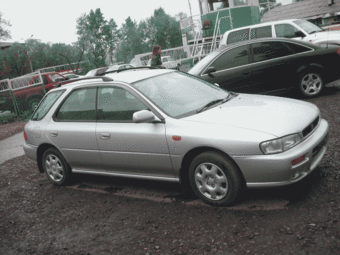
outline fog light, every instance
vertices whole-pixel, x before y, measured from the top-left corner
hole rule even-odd
[[[292,164],[293,166],[299,163],[305,159],[305,155],[304,155],[302,156],[301,156],[298,158],[292,161]]]

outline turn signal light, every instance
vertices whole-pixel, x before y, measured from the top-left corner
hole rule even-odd
[[[29,140],[28,139],[26,134],[24,130],[23,132],[25,141]]]
[[[340,57],[340,47],[337,52],[337,53]]]
[[[175,141],[180,141],[181,140],[181,136],[172,136],[172,139]]]
[[[305,155],[304,155],[302,156],[301,156],[298,158],[292,161],[292,164],[293,166],[299,163],[305,159]]]

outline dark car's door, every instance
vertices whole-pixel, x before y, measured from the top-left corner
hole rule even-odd
[[[265,41],[251,44],[252,68],[252,72],[251,76],[257,88],[257,93],[266,94],[281,94],[292,88],[296,85],[296,75],[297,70],[304,62],[305,56],[297,54],[308,50],[308,48],[290,43],[277,41]],[[290,45],[294,46],[296,47],[288,47]]]
[[[251,70],[249,52],[249,45],[242,45],[228,50],[217,57],[202,73],[201,78],[209,82],[214,83],[218,83],[220,87],[230,91],[238,92],[255,93],[254,89],[254,85],[253,81],[251,77]],[[216,70],[208,75],[208,68],[212,67]]]

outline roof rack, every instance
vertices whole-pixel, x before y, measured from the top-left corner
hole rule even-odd
[[[91,76],[89,77],[84,77],[70,80],[66,80],[58,83],[59,84],[54,85],[53,88],[57,88],[62,86],[61,85],[67,82],[73,82],[85,80],[98,79],[102,79],[104,81],[113,81],[113,79],[108,77],[102,76],[104,77],[98,76]]]
[[[115,72],[117,73],[129,70],[140,69],[160,69],[156,67],[146,66],[142,66],[144,67],[137,67],[122,69],[118,70],[114,70],[106,72],[100,74],[100,76],[110,73],[115,73]]]

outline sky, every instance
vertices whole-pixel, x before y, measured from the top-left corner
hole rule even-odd
[[[61,43],[70,44],[77,41],[76,28],[76,20],[84,13],[88,14],[92,10],[100,8],[106,20],[114,19],[119,29],[129,16],[138,23],[152,16],[155,9],[162,7],[168,15],[174,16],[182,11],[190,16],[189,1],[192,15],[199,15],[199,11],[198,0],[148,0],[144,1],[138,0],[60,0],[56,1],[48,0],[0,0],[0,11],[2,14],[2,18],[10,22],[12,26],[9,29],[11,33],[12,39],[7,40],[7,42],[23,42],[29,38],[38,39],[45,43]],[[277,0],[285,5],[293,0]]]

